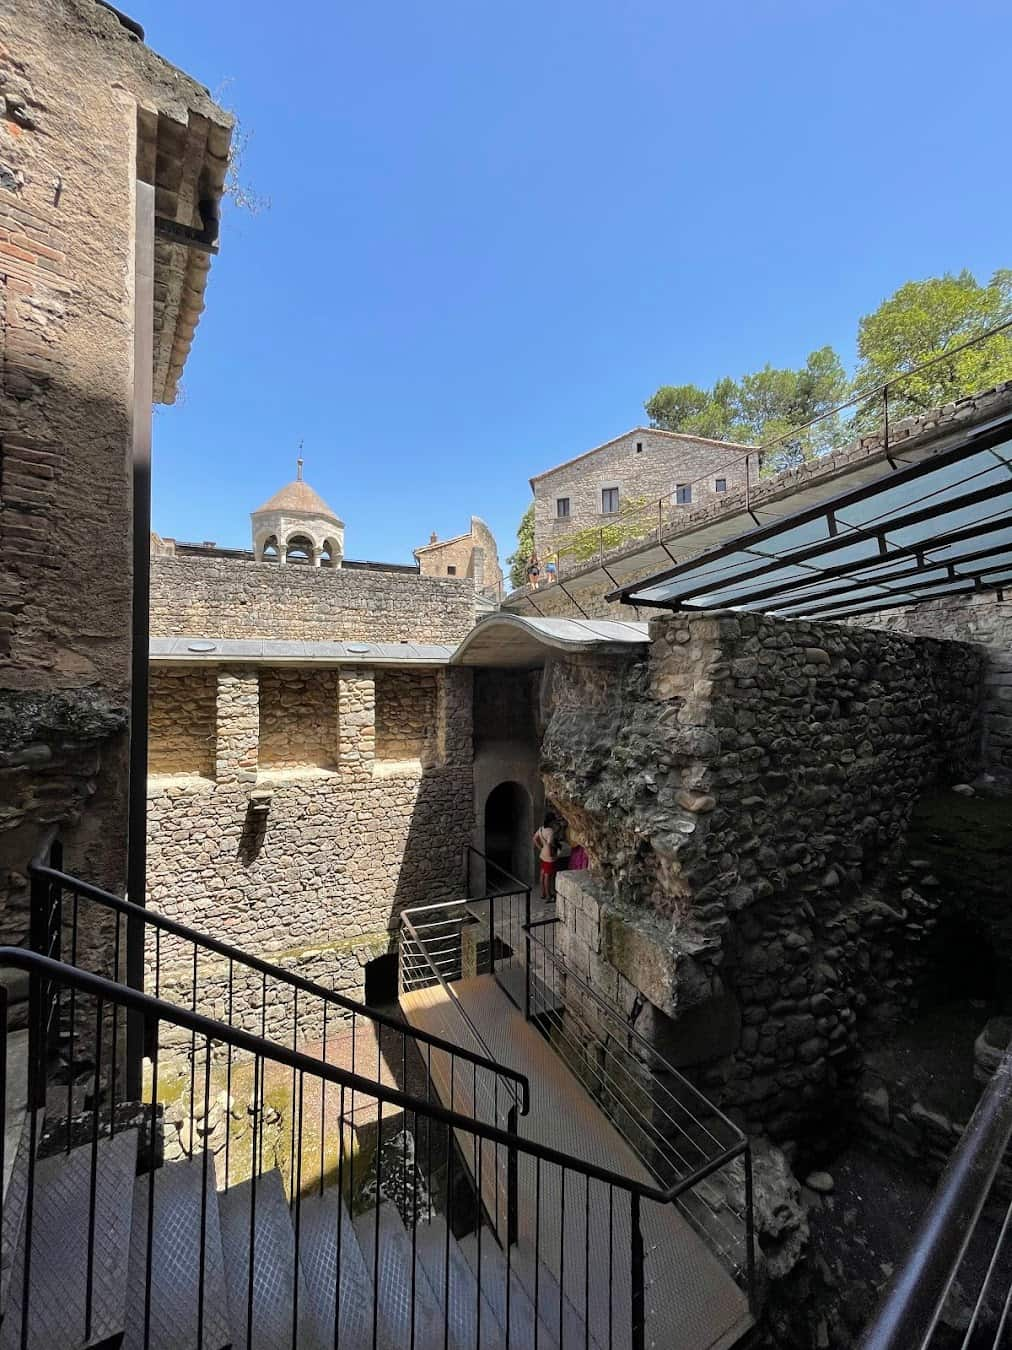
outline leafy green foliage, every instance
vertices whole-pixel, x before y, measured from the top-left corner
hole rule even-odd
[[[506,560],[511,585],[515,589],[527,584],[527,567],[535,548],[534,519],[534,503],[531,502],[521,518],[517,531],[517,548]]]
[[[652,425],[663,429],[748,444],[782,441],[768,456],[766,468],[779,468],[822,452],[838,441],[841,430],[835,417],[794,436],[793,432],[815,418],[829,412],[848,395],[848,381],[840,359],[830,346],[811,352],[804,366],[797,369],[766,367],[735,380],[724,376],[708,391],[693,385],[663,386],[644,404]]]
[[[582,562],[598,555],[602,548],[606,552],[643,537],[656,522],[655,505],[653,499],[643,496],[628,499],[623,505],[617,519],[601,526],[593,525],[577,531],[558,542],[554,556],[577,562]]]
[[[860,362],[854,382],[855,392],[875,387],[954,348],[1012,318],[1012,269],[996,271],[988,284],[982,287],[968,270],[903,285],[871,314],[860,318],[857,343]],[[953,399],[1012,378],[1012,330],[1004,331],[921,372],[898,381],[889,391],[890,416],[916,415]],[[874,403],[863,410],[862,422],[875,418],[878,411]]]

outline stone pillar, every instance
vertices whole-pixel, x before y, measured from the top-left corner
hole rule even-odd
[[[251,784],[256,782],[259,729],[259,691],[257,670],[251,667],[227,668],[219,669],[217,681],[216,722],[216,777],[219,784],[234,785]]]
[[[437,753],[439,764],[456,767],[471,767],[473,755],[473,671],[469,668],[448,666],[439,671],[437,690]]]
[[[374,672],[370,669],[344,667],[339,670],[339,760],[342,776],[354,780],[367,780],[372,778],[375,760],[375,693]]]
[[[278,561],[279,565],[285,565],[287,560],[287,545],[280,542],[278,544]]]
[[[312,556],[312,567],[317,568],[321,567],[322,553],[323,551],[321,546],[315,545],[314,544]]]

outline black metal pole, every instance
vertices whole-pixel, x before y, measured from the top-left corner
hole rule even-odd
[[[146,903],[146,788],[148,748],[148,665],[150,578],[151,474],[151,419],[153,395],[153,279],[154,257],[154,185],[138,181],[136,185],[135,237],[134,362],[132,454],[132,630],[127,863],[127,896],[140,907]],[[143,1025],[135,1013],[127,1018],[125,1070],[125,1086],[128,1100],[140,1100],[142,1079]],[[136,918],[128,919],[126,942],[126,982],[140,991],[144,984],[144,926]]]

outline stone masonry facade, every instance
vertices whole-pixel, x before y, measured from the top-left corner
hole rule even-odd
[[[470,838],[472,827],[471,672],[448,668],[438,672],[351,668],[293,671],[239,666],[217,668],[214,776],[152,776],[149,780],[149,904],[179,920],[361,999],[366,961],[388,951],[399,911],[408,905],[452,899],[460,890],[460,841]],[[400,745],[396,763],[381,761],[383,687],[395,676],[397,708],[410,710],[411,745]],[[187,955],[162,942],[159,978],[163,992],[188,987]],[[311,684],[312,728],[293,708],[291,716],[264,715],[264,699],[300,697]],[[204,962],[201,968],[202,1003],[224,996],[227,963]],[[207,678],[206,670],[189,667],[175,675],[181,707],[191,697],[184,686]],[[320,1011],[299,1013],[304,1036],[320,1032],[310,1022]],[[321,771],[317,733],[327,742],[328,771]],[[269,794],[266,811],[254,810],[253,792]],[[270,740],[269,764],[262,762],[265,729]],[[154,949],[149,950],[149,983],[153,978]]]
[[[434,577],[373,571],[271,565],[238,559],[158,557],[152,559],[151,636],[190,636],[228,638],[258,637],[299,640],[433,643],[455,646],[475,622],[474,583],[470,578]]]
[[[637,428],[593,450],[530,479],[535,501],[535,544],[540,555],[550,555],[568,535],[586,528],[611,524],[617,517],[603,511],[603,491],[617,488],[619,511],[635,502],[654,502],[671,494],[666,516],[676,507],[676,487],[690,488],[685,510],[718,501],[723,494],[744,486],[747,447],[648,428]],[[568,514],[560,515],[559,501],[567,503]],[[755,457],[750,468],[754,479],[757,475]],[[719,480],[723,480],[723,489],[718,493]]]
[[[560,877],[566,949],[574,968],[623,1003],[634,1023],[754,1131],[783,1141],[815,1128],[858,1088],[863,1030],[879,1006],[897,998],[895,951],[907,937],[902,906],[893,907],[892,878],[913,808],[923,793],[973,774],[978,754],[982,655],[966,645],[822,624],[720,614],[655,620],[648,657],[630,662],[560,660],[546,672],[542,770],[547,794],[591,853],[591,872]]]
[[[130,455],[135,428],[150,416],[151,393],[135,408],[135,200],[137,179],[156,184],[161,212],[172,217],[204,173],[201,192],[213,204],[225,173],[231,122],[204,89],[137,40],[110,10],[87,0],[0,0],[0,937],[18,943],[28,934],[26,864],[52,826],[64,835],[67,868],[119,892],[126,881],[126,778],[130,683],[132,485]],[[163,241],[155,246],[156,289],[152,375],[155,401],[171,401],[199,312],[209,257],[192,264],[190,250]]]

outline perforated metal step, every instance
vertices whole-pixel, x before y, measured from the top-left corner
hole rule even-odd
[[[167,1164],[152,1174],[139,1175],[134,1185],[127,1297],[127,1323],[122,1350],[141,1350],[145,1345],[145,1324],[149,1321],[149,1350],[223,1350],[232,1344],[225,1280],[214,1167],[210,1157],[205,1160],[201,1154],[191,1160]],[[147,1281],[149,1220],[151,1236],[150,1286]],[[203,1232],[203,1282],[201,1278],[201,1228]],[[203,1286],[202,1316],[198,1315],[201,1306],[201,1282]],[[150,1287],[150,1317],[147,1310]]]
[[[480,1258],[478,1236],[475,1232],[460,1240],[459,1248],[470,1268],[480,1280],[482,1291],[499,1325],[504,1329],[509,1326],[509,1347],[534,1347],[536,1342],[538,1350],[557,1350],[557,1341],[541,1318],[536,1337],[533,1303],[511,1264],[508,1272],[506,1256],[489,1230],[485,1228],[481,1232]],[[509,1305],[507,1310],[507,1287],[509,1291]]]
[[[234,1345],[256,1350],[324,1350],[317,1334],[305,1287],[295,1264],[294,1234],[280,1173],[272,1169],[219,1195],[219,1209],[229,1313]],[[252,1286],[252,1319],[247,1315]],[[247,1327],[252,1333],[247,1343]]]
[[[119,1343],[125,1324],[125,1304],[133,1190],[137,1158],[137,1131],[132,1129],[98,1141],[96,1157],[91,1327],[86,1328],[90,1197],[92,1149],[86,1145],[36,1162],[31,1224],[31,1270],[27,1344],[30,1350],[70,1350],[74,1347],[114,1345]],[[7,1306],[0,1338],[0,1350],[17,1350],[21,1343],[23,1277],[29,1218],[26,1214],[15,1260]]]
[[[448,1343],[452,1350],[501,1350],[505,1345],[505,1334],[486,1298],[479,1295],[478,1284],[474,1273],[462,1254],[444,1219],[437,1215],[431,1221],[418,1223],[415,1235],[416,1253],[440,1304],[448,1307]],[[514,1346],[519,1343],[511,1337]]]
[[[419,1261],[413,1261],[411,1240],[395,1207],[390,1202],[383,1202],[378,1211],[371,1209],[354,1220],[354,1227],[371,1281],[375,1273],[381,1317],[396,1345],[406,1350],[413,1345],[419,1350],[442,1350],[445,1341],[442,1309]],[[414,1270],[414,1297],[412,1301],[412,1270]],[[378,1220],[378,1253],[377,1248],[377,1216]]]
[[[371,1350],[373,1321],[372,1279],[360,1249],[355,1231],[338,1189],[335,1187],[301,1201],[298,1210],[299,1260],[318,1337],[328,1346],[335,1343],[345,1350]],[[378,1319],[376,1350],[400,1350],[400,1346],[389,1334],[381,1313]],[[340,1264],[340,1295],[338,1299],[337,1273]],[[337,1317],[337,1333],[335,1337],[335,1313]]]

